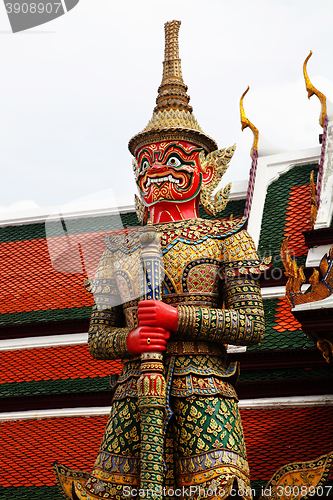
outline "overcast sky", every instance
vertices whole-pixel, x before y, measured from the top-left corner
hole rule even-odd
[[[333,2],[329,0],[231,0],[181,0],[164,2],[156,0],[80,0],[79,4],[67,14],[49,23],[25,32],[12,34],[4,5],[0,4],[0,152],[1,169],[0,200],[1,209],[62,204],[104,189],[112,188],[117,197],[135,194],[135,185],[132,177],[131,156],[127,148],[129,139],[144,128],[151,117],[161,79],[164,48],[164,23],[173,19],[181,20],[180,37],[180,52],[184,81],[188,85],[195,116],[204,131],[216,140],[220,148],[237,143],[237,149],[223,182],[248,178],[252,135],[249,129],[241,133],[239,113],[239,98],[249,84],[251,89],[244,101],[246,114],[265,138],[282,148],[299,149],[318,146],[320,104],[315,96],[308,101],[302,74],[302,65],[311,48],[313,55],[308,64],[308,73],[313,84],[333,102]]]

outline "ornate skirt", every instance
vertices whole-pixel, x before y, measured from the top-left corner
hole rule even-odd
[[[207,355],[197,356],[174,357],[173,373],[169,402],[172,413],[166,432],[164,449],[165,475],[164,489],[162,497],[166,499],[177,498],[224,500],[236,484],[244,500],[252,500],[247,459],[240,415],[238,409],[236,392],[227,379],[234,376],[237,368],[233,366],[221,369],[221,358]],[[122,500],[143,497],[144,492],[140,491],[140,414],[137,403],[136,385],[140,370],[139,362],[135,360],[127,363],[118,382],[109,419],[96,461],[92,472],[88,479],[74,480],[75,493],[69,494],[69,482],[67,489],[68,497],[75,500]],[[170,371],[171,357],[166,363],[166,369]]]

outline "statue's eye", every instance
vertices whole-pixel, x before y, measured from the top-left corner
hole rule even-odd
[[[175,156],[170,156],[172,157],[169,157],[167,164],[169,166],[177,166],[181,165],[181,163],[179,159]]]
[[[141,164],[141,170],[143,171],[149,168],[149,166],[150,166],[148,161],[146,160],[144,160]]]

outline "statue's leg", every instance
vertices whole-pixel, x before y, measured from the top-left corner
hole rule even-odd
[[[93,500],[124,500],[130,498],[136,498],[136,491],[140,482],[139,473],[140,441],[140,416],[137,403],[137,398],[128,396],[122,399],[114,400],[105,432],[93,470],[89,478],[85,484],[75,483],[73,488],[78,500],[86,500],[88,496]]]
[[[223,500],[227,498],[236,483],[244,500],[252,500],[248,467],[242,427],[238,406],[236,400],[226,398],[219,394],[208,396],[201,396],[195,395],[175,400],[173,406],[175,421],[175,431],[174,435],[175,443],[175,468],[177,476],[177,487],[181,489],[181,498]]]

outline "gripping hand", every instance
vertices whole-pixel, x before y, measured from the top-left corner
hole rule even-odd
[[[166,340],[170,337],[170,332],[162,328],[156,327],[145,326],[141,326],[130,332],[127,337],[127,347],[130,352],[134,355],[138,355],[145,352],[161,352],[165,351],[166,347]]]
[[[158,300],[145,300],[140,302],[139,302],[137,315],[140,326],[161,327],[169,332],[174,332],[177,330],[178,320],[178,309],[165,303]]]

